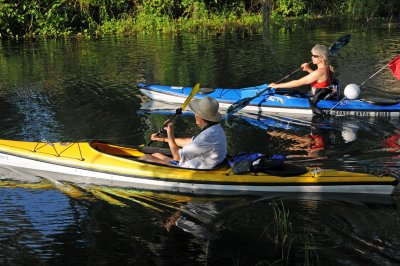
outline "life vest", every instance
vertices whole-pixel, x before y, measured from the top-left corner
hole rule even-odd
[[[312,88],[328,88],[330,84],[331,83],[330,78],[329,70],[325,68],[324,69],[326,73],[327,78],[326,80],[321,82],[315,81],[314,82],[310,84]]]

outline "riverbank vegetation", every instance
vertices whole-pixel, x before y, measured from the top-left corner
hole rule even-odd
[[[248,1],[242,0],[227,0],[221,1],[199,0],[49,0],[0,0],[0,38],[23,38],[73,36],[96,36],[108,34],[121,34],[128,35],[143,32],[174,32],[223,31],[231,28],[246,27],[261,29],[261,25],[266,26],[284,27],[288,21],[299,20],[330,19],[346,18],[346,20],[369,22],[377,18],[383,18],[389,21],[400,17],[400,2],[396,0],[377,1],[373,0],[255,0]]]

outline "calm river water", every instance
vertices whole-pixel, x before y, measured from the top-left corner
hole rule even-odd
[[[400,233],[399,189],[390,197],[335,195],[266,195],[262,197],[198,197],[101,187],[51,184],[31,176],[23,176],[2,169],[0,177],[0,265],[271,265],[400,265]],[[299,67],[301,63],[310,61],[310,49],[317,43],[329,45],[345,34],[352,34],[351,42],[331,58],[343,88],[348,83],[361,83],[400,53],[400,23],[389,25],[383,23],[365,27],[352,27],[303,29],[254,34],[243,32],[205,36],[184,35],[164,36],[111,37],[89,40],[4,41],[0,43],[0,139],[70,141],[97,139],[128,145],[137,145],[147,142],[150,133],[156,130],[169,115],[144,111],[142,107],[148,100],[137,91],[136,82],[189,86],[198,82],[207,87],[246,87],[276,81]],[[287,123],[287,118],[265,114],[258,121],[237,117],[224,124],[228,137],[230,154],[245,151],[288,154],[289,159],[310,166],[380,174],[388,172],[400,179],[400,118],[338,117],[317,120],[305,117]],[[387,68],[362,87],[362,97],[378,96],[399,99],[400,83]],[[191,116],[182,116],[176,121],[177,135],[196,132]],[[310,144],[310,134],[320,136],[320,145]]]

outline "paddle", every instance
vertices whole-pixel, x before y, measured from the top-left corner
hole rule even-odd
[[[163,133],[164,132],[164,128],[170,124],[178,115],[182,114],[182,112],[186,107],[194,96],[196,95],[200,88],[200,83],[197,83],[193,88],[190,94],[186,99],[184,103],[178,108],[177,108],[175,113],[172,117],[167,120],[159,130],[158,135]],[[148,147],[153,141],[151,139],[147,144]]]
[[[227,112],[228,116],[235,113],[246,106],[254,99],[258,97],[270,89],[271,88],[267,87],[251,97],[244,98],[234,103],[228,108]],[[345,35],[340,38],[329,47],[329,55],[333,55],[335,53],[343,47],[350,41],[351,37],[351,35]],[[301,67],[287,75],[275,83],[279,83],[302,69]],[[311,61],[310,60],[309,64],[313,62]]]

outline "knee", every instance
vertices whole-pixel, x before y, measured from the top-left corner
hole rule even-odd
[[[156,158],[160,158],[161,159],[164,155],[160,153],[154,153],[150,156],[152,156]]]
[[[140,159],[138,160],[149,161],[151,155],[145,154],[137,159]]]

